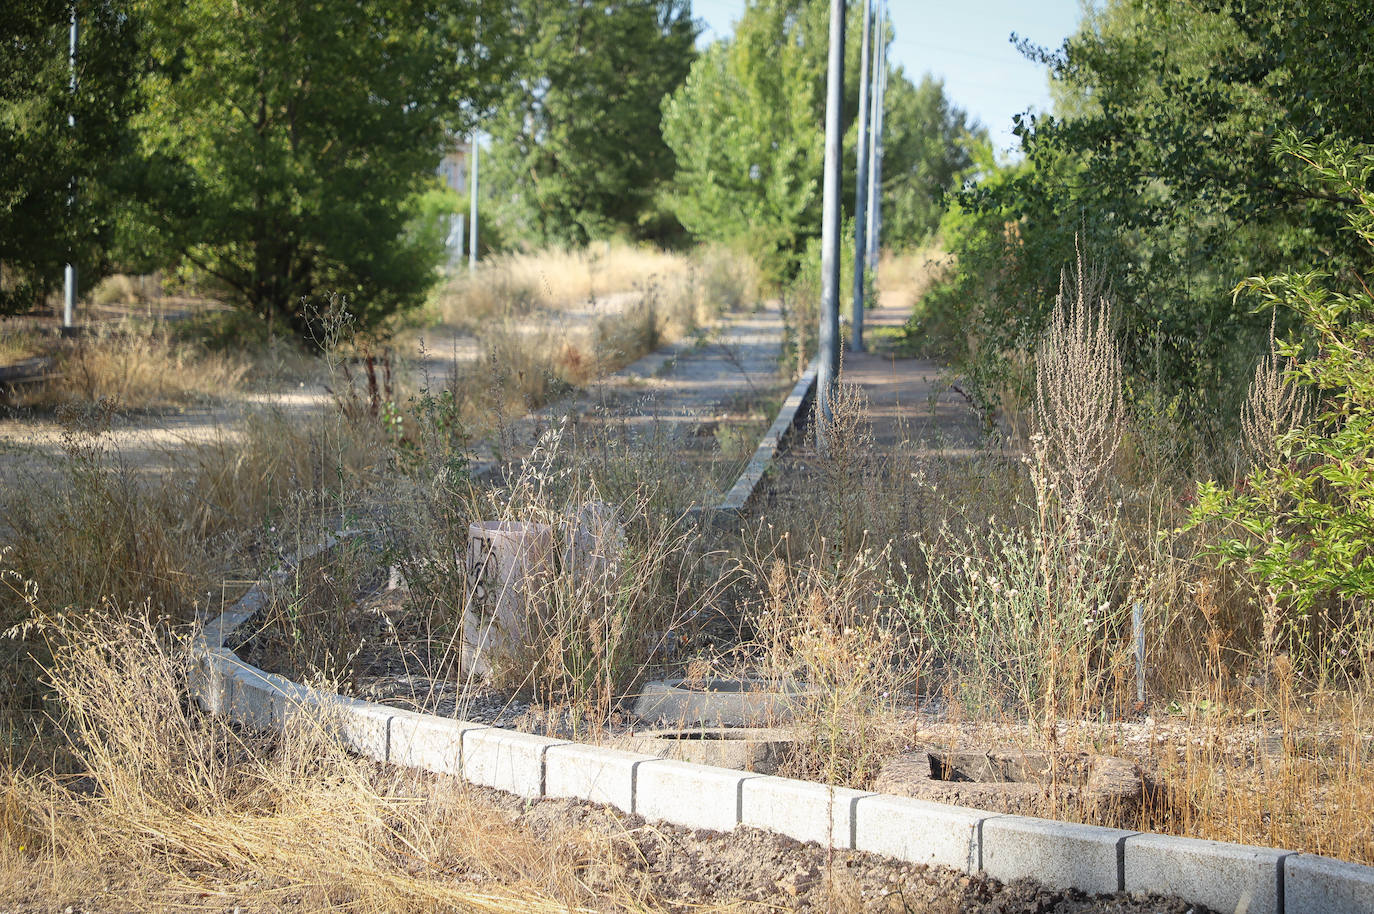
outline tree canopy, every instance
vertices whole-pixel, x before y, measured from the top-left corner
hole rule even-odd
[[[478,112],[490,104],[505,69],[504,3],[481,0],[458,5],[426,0],[147,0],[148,43],[153,69],[144,86],[148,106],[136,121],[155,192],[139,214],[145,237],[168,256],[183,257],[267,319],[284,319],[300,330],[309,322],[302,299],[322,290],[347,295],[360,325],[374,324],[394,309],[418,302],[435,277],[438,252],[422,242],[433,236],[406,230],[420,193],[432,183],[441,143],[470,126]]]
[[[664,135],[677,157],[678,170],[669,202],[684,226],[698,238],[746,246],[774,279],[793,276],[808,243],[820,234],[825,79],[828,51],[828,3],[823,0],[750,0],[733,36],[715,43],[695,62],[685,84],[664,103]],[[971,150],[983,133],[944,98],[942,84],[927,78],[916,88],[899,68],[889,74],[883,189],[888,241],[913,244],[934,229],[940,199],[972,161]],[[861,46],[861,8],[855,3],[849,14],[845,87],[845,186],[852,187]],[[850,214],[853,194],[845,194],[845,213]]]
[[[78,262],[87,281],[98,278],[105,269],[119,202],[117,189],[126,172],[132,142],[127,120],[136,107],[135,85],[139,71],[139,22],[124,2],[113,0],[83,3],[77,91],[69,91],[69,0],[30,0],[0,5],[0,314],[34,307],[61,280],[63,263]],[[69,127],[68,116],[75,116],[75,127]]]
[[[671,231],[656,203],[662,184],[673,175],[674,160],[662,137],[660,111],[664,97],[682,83],[695,56],[696,29],[688,0],[519,0],[511,20],[521,45],[515,76],[490,122],[492,149],[486,174],[493,208],[507,237],[572,244],[609,236],[655,237]]]
[[[1057,113],[1019,121],[1024,162],[986,181],[962,200],[978,226],[962,228],[959,279],[945,291],[943,305],[965,311],[959,325],[975,328],[983,368],[996,378],[986,359],[1028,346],[1052,301],[1062,265],[1072,260],[1076,237],[1113,279],[1126,346],[1138,384],[1154,385],[1200,422],[1226,414],[1249,374],[1247,366],[1268,332],[1269,318],[1252,314],[1229,294],[1237,277],[1319,262],[1343,272],[1368,256],[1343,229],[1323,193],[1301,180],[1292,161],[1273,156],[1274,137],[1283,129],[1305,137],[1352,140],[1367,139],[1374,95],[1374,21],[1355,0],[1205,0],[1196,3],[1111,0],[1055,53],[1027,47],[1027,53],[1050,64]]]

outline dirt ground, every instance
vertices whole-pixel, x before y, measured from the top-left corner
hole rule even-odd
[[[593,893],[628,884],[639,894],[656,899],[669,911],[690,911],[704,905],[729,904],[741,914],[775,914],[779,912],[881,912],[887,914],[982,912],[1001,914],[1083,914],[1090,911],[1141,914],[1206,914],[1204,908],[1161,896],[1122,894],[1099,896],[1050,889],[1026,879],[1006,884],[940,867],[908,864],[869,853],[833,850],[744,826],[726,834],[655,823],[592,803],[550,798],[532,803],[491,790],[471,788],[474,801],[491,807],[492,812],[554,841],[570,832],[593,832],[614,839],[615,857],[591,865],[582,877]]]

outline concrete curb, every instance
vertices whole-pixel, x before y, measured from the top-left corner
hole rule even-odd
[[[532,799],[558,796],[610,804],[626,811],[688,827],[725,831],[752,826],[843,849],[868,851],[919,864],[941,865],[1002,880],[1028,876],[1054,886],[1092,892],[1156,892],[1237,914],[1374,914],[1374,868],[1314,855],[1001,814],[659,758],[400,710],[299,685],[245,663],[223,644],[267,599],[258,585],[204,629],[195,642],[190,693],[204,709],[262,729],[282,729],[298,717],[313,719],[336,734],[351,750],[371,759],[449,775]],[[313,555],[338,543],[332,536],[301,555]]]
[[[733,485],[717,505],[694,508],[689,514],[706,523],[729,523],[740,516],[753,498],[758,486],[771,465],[778,451],[800,423],[804,422],[808,413],[807,408],[813,399],[819,363],[813,360],[784,401],[772,424],[762,438],[754,453]]]

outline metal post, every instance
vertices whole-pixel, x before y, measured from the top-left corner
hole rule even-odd
[[[69,250],[70,261],[65,265],[64,286],[64,301],[62,331],[63,335],[71,335],[74,331],[74,326],[77,291],[77,270],[75,262],[74,249],[76,230],[75,222],[76,180],[74,174],[69,180],[68,209],[73,250]],[[69,59],[70,79],[69,83],[70,103],[68,118],[69,129],[74,131],[76,125],[75,110],[77,87],[77,63],[78,25],[76,5],[73,1],[70,24]]]
[[[478,259],[478,132],[474,129],[471,144],[471,185],[470,208],[469,259],[469,269],[475,269]]]
[[[851,320],[850,351],[864,352],[863,331],[866,267],[866,212],[869,176],[868,165],[868,151],[870,135],[869,114],[870,33],[873,0],[864,0],[863,30],[857,130],[856,171],[854,272]]]
[[[1133,625],[1135,636],[1135,653],[1137,680],[1137,705],[1143,709],[1146,697],[1145,684],[1145,637],[1143,621],[1143,608],[1141,602],[1135,602],[1133,606]]]
[[[830,35],[827,87],[826,128],[823,192],[822,257],[822,283],[819,336],[819,366],[817,384],[818,423],[816,423],[819,448],[825,452],[827,428],[833,419],[833,399],[839,375],[839,294],[841,267],[840,246],[841,211],[842,123],[845,22],[845,0],[831,0]]]
[[[876,89],[873,114],[874,133],[871,142],[872,155],[870,208],[869,212],[868,247],[869,270],[876,284],[882,225],[882,163],[884,151],[885,98],[888,76],[887,53],[887,11],[885,3],[878,21],[877,38],[877,67],[875,79]]]

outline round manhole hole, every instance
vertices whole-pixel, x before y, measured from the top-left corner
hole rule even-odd
[[[734,727],[687,727],[642,731],[623,739],[620,743],[621,748],[659,757],[767,774],[775,773],[797,740],[792,730],[782,728]]]
[[[884,765],[873,788],[877,791],[994,811],[1025,815],[1056,815],[1070,810],[1101,819],[1125,821],[1138,815],[1144,795],[1144,780],[1137,765],[1119,757],[1082,753],[1052,753],[1016,750],[997,750],[980,752],[919,751],[898,756]]]

